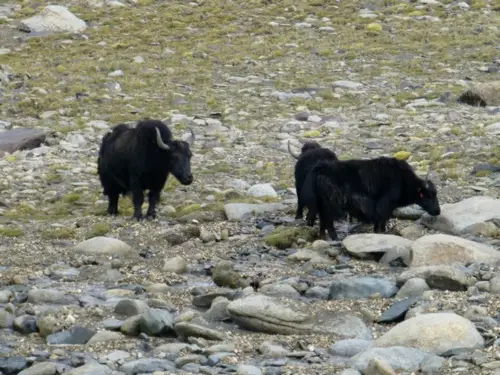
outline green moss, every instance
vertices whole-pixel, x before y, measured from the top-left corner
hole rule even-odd
[[[24,231],[19,227],[4,227],[0,228],[0,236],[7,237],[19,237],[24,235]]]
[[[62,200],[64,203],[73,203],[79,201],[81,197],[80,198],[80,194],[76,193],[72,193],[65,195],[62,199]]]
[[[111,229],[108,223],[97,223],[92,226],[91,230],[87,233],[86,238],[90,238],[99,236],[103,236],[109,233],[110,229]]]
[[[491,173],[491,171],[487,170],[480,170],[476,172],[475,171],[475,176],[478,177],[486,177],[490,175]]]
[[[54,229],[49,229],[42,232],[41,235],[42,239],[46,240],[57,239],[67,239],[74,238],[76,234],[76,233],[75,229],[71,228],[56,228]]]
[[[263,239],[267,245],[276,247],[280,249],[285,249],[291,247],[293,243],[299,239],[303,239],[310,242],[317,238],[317,230],[313,228],[309,227],[297,227],[289,228],[285,227],[281,227],[276,229],[271,233],[263,238]]]
[[[177,212],[178,216],[182,216],[201,210],[201,205],[199,204],[191,204],[177,209]]]

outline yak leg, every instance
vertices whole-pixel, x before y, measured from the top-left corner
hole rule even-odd
[[[118,207],[119,193],[113,192],[112,193],[108,193],[108,207],[107,211],[108,215],[118,215]]]
[[[376,203],[375,209],[374,232],[377,233],[384,233],[386,230],[386,224],[392,214],[392,207],[394,207],[394,201],[393,196],[397,193],[393,191],[389,191],[380,199]]]
[[[134,218],[138,221],[142,219],[142,211],[141,207],[144,202],[144,193],[142,187],[137,181],[133,179],[130,184],[131,188],[132,196],[132,200],[134,208],[133,218]]]
[[[147,219],[155,219],[156,217],[156,206],[160,198],[160,191],[152,190],[150,190],[148,194],[148,204],[149,204],[146,216]]]
[[[306,222],[308,226],[313,227],[316,219],[316,212],[313,210],[308,210],[308,212],[306,216]]]
[[[328,237],[330,237],[331,240],[336,241],[338,238],[336,231],[334,227],[334,218],[322,209],[319,211],[320,227],[320,236],[328,240]],[[328,234],[329,235],[325,237],[325,230],[326,230]]]

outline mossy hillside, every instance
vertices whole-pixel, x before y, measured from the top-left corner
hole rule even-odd
[[[242,102],[235,103],[225,90],[212,87],[213,74],[244,76],[251,74],[266,77],[268,72],[282,70],[280,76],[272,78],[275,88],[285,90],[311,84],[324,85],[324,77],[337,78],[330,71],[337,61],[356,59],[362,54],[367,61],[387,61],[400,71],[408,71],[412,76],[425,75],[432,86],[432,74],[447,74],[437,64],[444,63],[454,67],[456,57],[449,51],[460,50],[461,59],[486,63],[496,56],[495,33],[474,33],[473,28],[477,22],[492,23],[487,14],[479,16],[466,13],[460,18],[449,18],[441,7],[427,7],[417,12],[440,17],[440,22],[413,19],[416,10],[410,5],[396,4],[379,13],[377,32],[366,33],[373,21],[357,17],[358,1],[339,3],[298,1],[293,12],[283,3],[264,4],[260,1],[222,3],[212,0],[195,7],[181,1],[161,2],[140,2],[133,7],[99,8],[73,6],[69,9],[90,24],[98,23],[99,27],[86,29],[89,40],[74,40],[66,44],[67,36],[59,35],[28,39],[19,53],[3,56],[17,74],[28,72],[32,78],[24,83],[31,89],[27,97],[15,96],[7,109],[23,115],[35,115],[64,107],[67,116],[81,117],[84,110],[101,115],[109,121],[131,120],[131,113],[123,110],[126,104],[138,108],[152,116],[166,116],[167,110],[163,103],[171,103],[175,93],[185,94],[188,103],[174,105],[179,111],[189,113],[222,110],[232,106],[236,110],[245,109],[253,117],[274,115],[277,107],[284,111],[295,106],[293,101],[283,102],[272,99],[257,108]],[[310,15],[317,17],[330,17],[336,36],[283,27],[274,27],[269,23],[284,15],[291,21],[302,22]],[[134,93],[128,102],[116,96],[100,100],[109,91],[105,84],[110,81],[119,81],[123,93]],[[396,58],[402,54],[420,55],[424,40],[432,58],[416,58],[409,62]],[[321,107],[335,107],[339,98],[323,94]],[[21,19],[35,13],[34,9],[25,8],[13,17]],[[78,91],[89,94],[78,101],[64,101]],[[106,75],[117,69],[124,70],[125,76],[111,79]],[[138,55],[145,57],[145,64],[135,64],[132,58]],[[57,52],[57,59],[43,51],[53,47]],[[185,93],[179,84],[198,88]],[[248,60],[264,62],[249,67]],[[174,50],[173,54],[165,55],[165,47]],[[33,88],[41,88],[49,94],[44,95]],[[320,52],[311,57],[311,47]],[[391,24],[390,28],[385,27],[385,17]],[[107,44],[95,48],[100,40]],[[292,42],[297,48],[284,47]],[[308,100],[313,108],[318,102]],[[408,15],[409,19],[397,19]],[[288,69],[292,64],[297,69]]]

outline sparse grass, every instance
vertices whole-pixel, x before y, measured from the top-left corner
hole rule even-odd
[[[14,227],[10,226],[12,227],[1,227],[0,230],[0,236],[7,237],[20,237],[24,235],[24,231],[19,227]]]
[[[103,236],[110,232],[111,229],[108,223],[97,223],[92,226],[92,227],[86,236],[87,239],[99,236]]]
[[[231,75],[253,75],[266,77],[269,72],[281,71],[272,81],[276,89],[288,91],[295,87],[315,85],[331,76],[331,67],[340,61],[358,60],[362,54],[367,61],[380,61],[413,76],[428,76],[443,74],[438,64],[457,65],[456,55],[449,51],[459,51],[462,61],[490,62],[497,54],[495,32],[474,33],[475,25],[491,23],[491,15],[466,12],[459,18],[450,18],[439,8],[416,9],[408,4],[386,4],[381,13],[388,15],[416,16],[426,14],[442,17],[440,22],[390,19],[390,29],[384,22],[358,18],[359,1],[335,3],[317,0],[312,2],[303,0],[294,3],[295,12],[285,12],[285,3],[263,4],[259,1],[220,2],[216,0],[207,0],[195,7],[181,1],[161,2],[143,0],[132,6],[109,9],[73,6],[69,9],[88,22],[97,22],[99,27],[85,30],[90,39],[62,43],[68,36],[60,34],[28,39],[19,52],[3,56],[5,61],[18,75],[27,72],[36,79],[36,87],[46,90],[47,95],[31,90],[27,96],[7,93],[13,100],[6,100],[6,110],[20,115],[36,117],[46,111],[64,109],[69,116],[80,117],[87,111],[101,114],[104,119],[114,122],[132,119],[126,104],[139,108],[152,117],[166,115],[165,105],[180,93],[186,102],[173,106],[183,113],[201,113],[234,107],[234,92],[223,87],[213,87],[212,73],[224,71]],[[285,113],[300,103],[312,110],[320,110],[358,102],[360,98],[347,92],[337,97],[330,89],[322,89],[315,95],[323,101],[296,98],[286,101],[272,100],[251,113],[260,117]],[[289,27],[272,27],[268,23],[284,15],[292,22],[300,22],[310,15],[317,18],[328,17],[337,34],[334,44],[329,33],[314,33]],[[420,89],[395,95],[396,100],[403,103],[419,96],[428,97],[438,95],[439,89],[431,94]],[[430,58],[415,58],[409,62],[397,59],[402,53],[420,57],[423,39],[435,54]],[[119,82],[123,93],[135,96],[128,104],[106,87],[108,82]],[[33,15],[39,10],[25,6],[12,17],[19,19]],[[124,71],[123,77],[107,77],[108,73],[118,68]],[[471,9],[480,9],[485,5],[483,0],[471,1]],[[66,100],[79,91],[90,95],[77,100]],[[145,58],[144,64],[134,64],[133,57],[139,55]],[[57,48],[57,59],[44,51]],[[70,132],[71,125],[57,128],[62,133]],[[164,57],[165,45],[175,52]],[[290,49],[284,45],[297,44],[298,48]],[[137,20],[147,19],[147,28]],[[264,37],[265,43],[257,43],[257,37]],[[96,47],[96,41],[105,41],[105,45]],[[248,66],[248,61],[266,61]],[[314,50],[313,58],[304,58]],[[362,68],[373,76],[371,68]],[[398,35],[396,44],[392,35]]]
[[[76,193],[70,193],[66,195],[62,198],[62,200],[65,204],[66,203],[70,204],[76,202],[80,200],[80,194]]]
[[[76,234],[76,233],[75,229],[71,228],[53,228],[55,229],[50,229],[44,230],[41,234],[41,238],[45,240],[60,239],[67,239],[74,238]]]

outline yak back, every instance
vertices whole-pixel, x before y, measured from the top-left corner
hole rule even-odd
[[[343,194],[352,196],[362,200],[371,199],[376,201],[386,194],[390,191],[395,195],[398,206],[405,205],[413,203],[417,195],[417,189],[424,187],[424,181],[417,176],[410,165],[406,161],[400,160],[390,157],[379,157],[379,158],[363,160],[357,159],[347,160],[332,162],[320,162],[314,168],[314,174],[319,175],[325,175],[332,179],[332,183],[336,184],[343,190]]]

